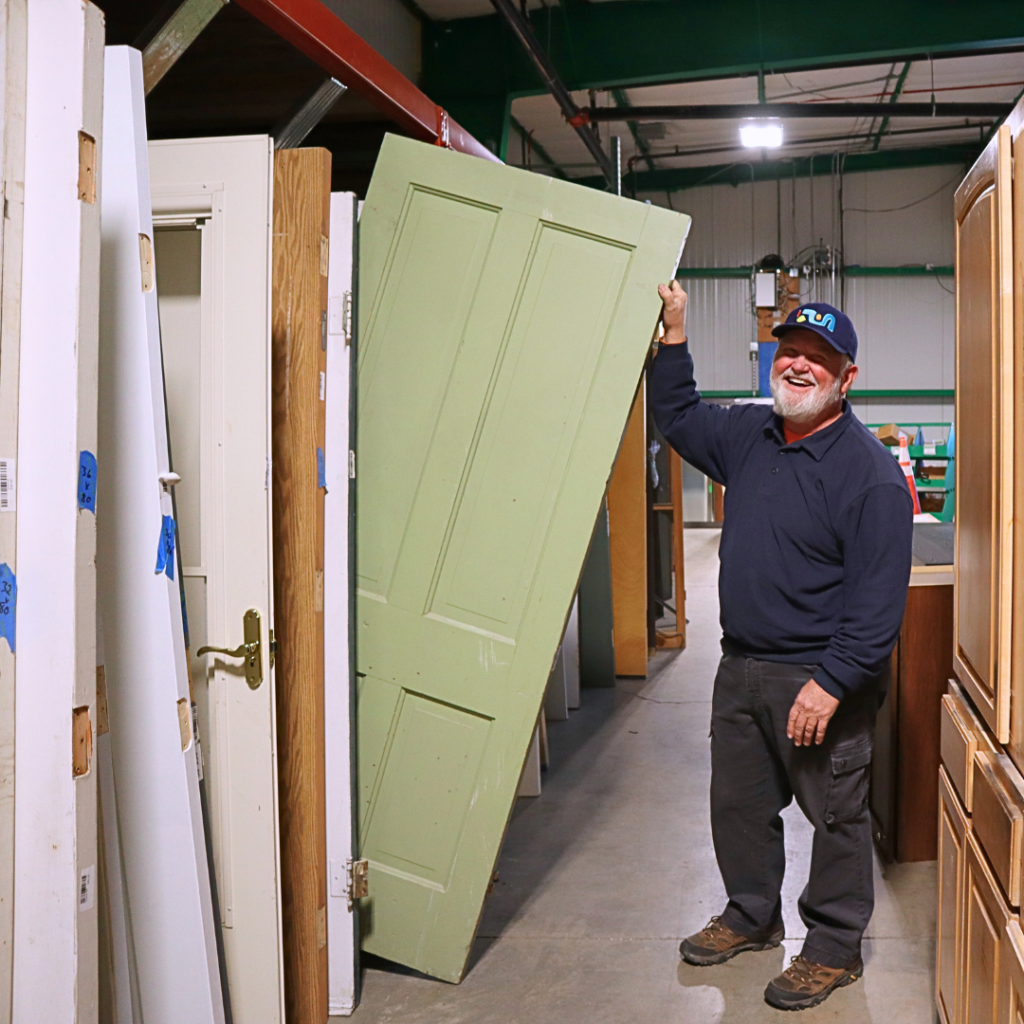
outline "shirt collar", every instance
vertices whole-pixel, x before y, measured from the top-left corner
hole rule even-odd
[[[774,437],[781,446],[790,450],[805,449],[816,461],[820,461],[832,446],[853,421],[852,409],[848,401],[844,398],[842,413],[838,419],[826,427],[790,444],[786,444],[782,418],[775,414],[765,429],[766,435]]]

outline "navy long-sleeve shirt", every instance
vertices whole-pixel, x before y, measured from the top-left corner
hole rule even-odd
[[[750,403],[723,408],[700,401],[688,344],[661,346],[649,377],[655,421],[667,440],[687,461],[726,487],[719,587],[724,644],[760,660],[817,665],[812,678],[840,701],[865,689],[878,677],[896,642],[903,618],[911,564],[913,504],[904,476],[892,454],[856,419],[846,401],[840,419],[803,439],[787,445],[780,420],[768,406]]]

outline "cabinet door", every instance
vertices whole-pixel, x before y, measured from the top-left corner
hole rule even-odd
[[[1005,999],[1007,975],[1004,960],[1003,935],[1012,916],[973,832],[968,832],[966,843],[966,861],[963,915],[964,933],[962,982],[964,986],[961,1021],[965,1024],[994,1024],[1001,1001]]]
[[[1013,295],[1013,341],[1016,370],[1013,376],[1014,429],[1013,442],[1017,453],[1024,451],[1024,315],[1024,171],[1024,102],[1020,102],[1007,120],[1012,140],[1012,151],[1017,170],[1013,182],[1013,246],[1012,273]],[[1024,573],[1017,572],[1013,581],[1013,650],[1011,664],[1013,697],[1010,702],[1010,735],[1008,752],[1019,768],[1024,765],[1024,644],[1021,630],[1024,623]],[[1019,457],[1014,460],[1013,500],[1015,512],[1024,509],[1024,475]],[[1016,530],[1013,535],[1014,565],[1024,564],[1024,530]]]
[[[961,941],[963,932],[962,908],[964,885],[965,847],[968,824],[966,816],[944,770],[939,768],[938,879],[938,896],[936,946],[936,1004],[943,1024],[958,1024],[960,1018],[957,1012],[961,987],[960,976],[962,961]]]
[[[1013,311],[1011,169],[1010,129],[1002,126],[957,190],[955,201],[956,233],[956,408],[957,444],[954,669],[1001,743],[1009,741],[1013,512]]]
[[[1003,937],[1004,953],[1007,976],[1007,982],[1003,990],[998,1019],[1003,1024],[1024,1024],[1024,934],[1018,921],[1014,919],[1009,922]]]

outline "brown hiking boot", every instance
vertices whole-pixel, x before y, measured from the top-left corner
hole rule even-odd
[[[814,963],[801,956],[794,956],[788,969],[771,981],[765,991],[765,1000],[769,1005],[782,1010],[798,1010],[812,1007],[821,1003],[836,989],[853,983],[863,974],[863,963],[859,958],[854,965],[844,968],[832,968]]]
[[[680,952],[684,960],[696,966],[708,966],[723,963],[742,952],[749,951],[758,951],[779,946],[784,936],[784,929],[781,924],[769,937],[762,939],[752,939],[739,935],[722,923],[720,917],[714,916],[705,928],[684,940],[680,946]]]

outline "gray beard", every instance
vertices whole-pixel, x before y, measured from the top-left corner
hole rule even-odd
[[[820,418],[823,413],[842,402],[842,380],[841,376],[835,378],[831,386],[826,387],[819,384],[805,394],[797,396],[783,391],[780,386],[782,377],[780,372],[773,367],[770,377],[770,386],[774,401],[774,412],[785,420],[797,425],[810,424]]]

